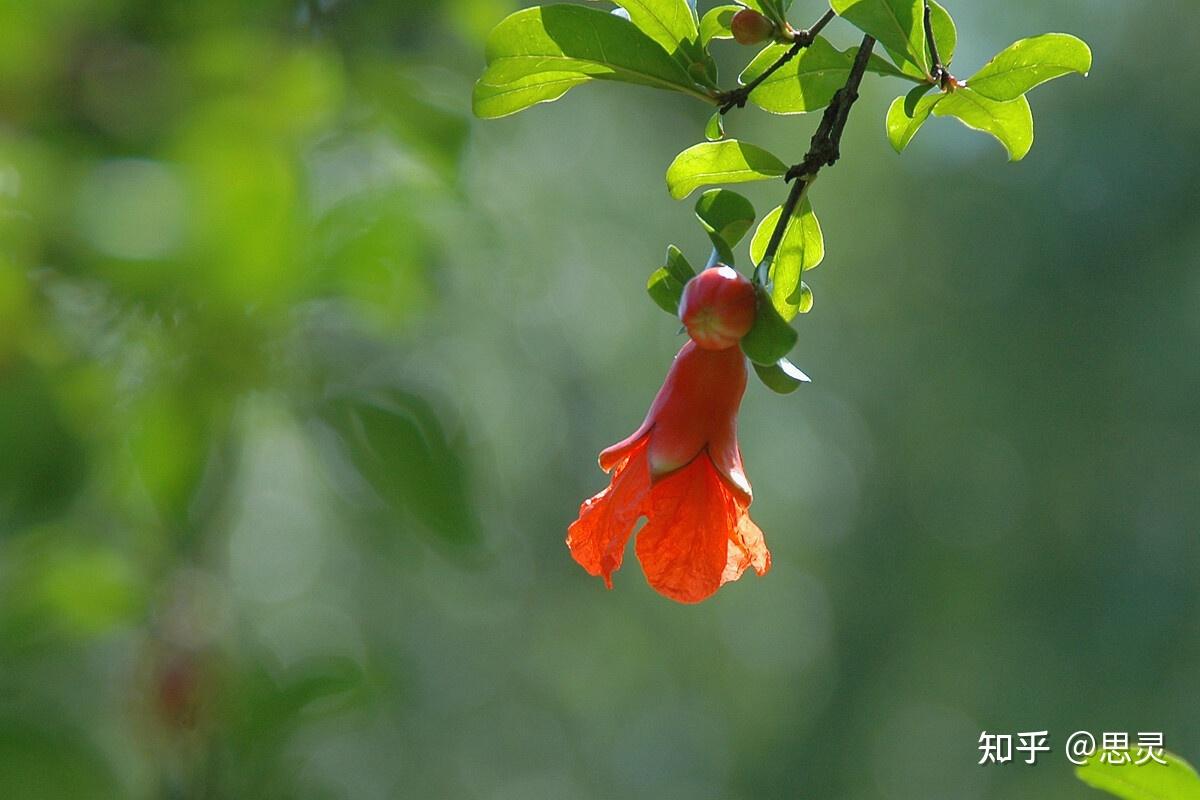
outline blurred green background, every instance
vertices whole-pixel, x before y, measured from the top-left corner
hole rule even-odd
[[[1014,38],[1057,29],[1083,36],[1097,54],[1091,78],[1061,80],[1033,94],[1038,140],[1024,163],[1007,165],[999,145],[948,120],[933,120],[902,158],[888,148],[881,123],[888,101],[908,87],[869,75],[843,144],[844,160],[812,189],[829,254],[809,280],[817,298],[793,357],[817,382],[790,398],[750,386],[740,436],[775,568],[688,608],[654,595],[631,559],[610,593],[571,562],[562,540],[581,500],[605,485],[594,455],[637,426],[681,339],[642,290],[671,241],[700,263],[708,251],[689,204],[668,199],[662,173],[677,150],[701,140],[707,109],[683,97],[606,83],[579,88],[558,103],[485,125],[468,117],[485,31],[516,5],[509,2],[0,0],[0,798],[505,798],[815,798],[945,800],[1099,797],[1074,779],[1061,747],[1071,731],[1163,731],[1168,749],[1200,758],[1200,313],[1200,104],[1184,77],[1195,73],[1200,6],[1096,1],[947,3],[960,28],[957,64],[967,74]],[[816,118],[777,118],[749,109],[731,114],[726,129],[795,161],[804,151]],[[976,766],[980,731],[1050,730],[1054,750],[1035,765]],[[762,214],[783,197],[780,184],[747,188]],[[722,43],[725,86],[751,53]],[[796,0],[793,23],[815,20],[821,4]],[[842,47],[857,39],[842,23],[829,34]]]

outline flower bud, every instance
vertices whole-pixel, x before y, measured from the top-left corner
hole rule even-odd
[[[739,11],[733,17],[730,24],[731,32],[735,40],[741,45],[754,45],[775,37],[775,26],[773,22],[756,11],[747,8]]]
[[[679,309],[679,315],[691,338],[699,347],[710,350],[721,350],[734,346],[752,327],[756,314],[756,297],[753,285],[749,280],[728,266],[719,264],[703,271],[685,285]]]

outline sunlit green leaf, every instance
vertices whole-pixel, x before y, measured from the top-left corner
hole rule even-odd
[[[762,382],[770,389],[780,394],[790,394],[802,385],[811,383],[811,379],[788,359],[782,358],[773,364],[767,365],[753,363],[755,371]]]
[[[757,287],[757,310],[755,322],[749,333],[741,339],[741,348],[749,359],[757,364],[773,365],[788,354],[794,346],[798,337],[796,332],[776,310],[771,298],[763,287]]]
[[[763,148],[734,139],[715,142],[708,142],[695,145],[680,153],[668,168],[666,178],[670,193],[676,199],[682,199],[700,186],[727,183],[736,183],[765,180],[782,176],[788,170],[785,164]]]
[[[946,9],[934,0],[930,0],[930,13],[931,27],[938,50],[938,54],[944,67],[950,66],[955,54],[957,42],[957,33],[956,26]],[[909,59],[893,55],[900,67],[901,73],[911,80],[928,81],[933,65],[927,42],[922,40],[921,51],[925,55],[924,63],[918,64]],[[924,35],[924,22],[923,15],[920,21],[922,36]]]
[[[693,40],[698,36],[697,24],[692,9],[687,0],[612,0],[628,13],[629,20],[637,27],[669,53],[674,53],[682,42]]]
[[[751,227],[756,217],[754,208],[750,201],[734,191],[725,189],[711,189],[701,194],[695,206],[695,213],[720,256],[722,262],[728,265],[734,265],[733,249]]]
[[[597,9],[572,5],[530,8],[514,13],[498,24],[489,36],[486,49],[487,67],[476,85],[472,108],[478,116],[491,117],[514,113],[537,103],[555,99],[582,81],[570,75],[620,81],[683,92],[712,103],[711,99],[699,89],[684,67],[661,46],[628,21]]]
[[[786,20],[786,13],[793,0],[743,0],[743,5],[757,11],[781,26]]]
[[[526,76],[506,84],[496,85],[490,84],[481,79],[475,85],[473,97],[473,111],[480,118],[494,118],[507,115],[539,103],[555,101],[576,85],[592,80],[590,76],[571,72],[544,72]]]
[[[943,96],[932,108],[934,116],[953,116],[971,128],[991,134],[1007,149],[1011,161],[1017,161],[1023,158],[1032,146],[1034,134],[1032,114],[1028,102],[1023,96],[1009,102],[998,102],[979,95],[969,88],[962,88]]]
[[[806,198],[787,224],[768,277],[771,298],[775,308],[784,320],[790,320],[803,310],[805,295],[801,277],[803,272],[819,265],[824,256],[823,232],[809,202]],[[751,259],[757,265],[763,257],[782,212],[782,207],[775,207],[761,222],[751,242]],[[811,305],[811,292],[807,301]]]
[[[647,292],[657,305],[672,315],[676,315],[684,286],[696,273],[681,251],[674,245],[669,245],[665,265],[652,273],[647,283]]]
[[[799,296],[799,301],[797,306],[799,314],[807,314],[812,310],[814,302],[814,297],[811,288],[803,281],[801,280]]]
[[[818,37],[811,45],[774,72],[749,95],[750,101],[767,111],[783,114],[812,111],[827,106],[837,91],[845,84],[853,65],[856,50],[839,51],[824,38]],[[738,78],[743,85],[748,84],[764,73],[789,49],[788,45],[776,44],[763,49]]]
[[[699,30],[699,38],[702,45],[706,45],[714,39],[732,39],[732,33],[730,27],[732,18],[743,6],[729,4],[717,6],[707,11],[701,20]]]
[[[898,153],[903,151],[915,136],[927,119],[934,108],[946,95],[940,93],[931,95],[925,94],[932,87],[918,86],[905,97],[897,97],[890,106],[886,118],[886,129],[889,142]],[[908,110],[911,104],[911,112]]]
[[[1092,57],[1089,46],[1077,37],[1061,33],[1049,33],[1018,41],[1003,50],[967,81],[968,86],[979,95],[997,101],[1013,100],[1044,82],[1072,72],[1084,75],[1091,69]]]
[[[1163,754],[1166,766],[1151,760],[1139,765],[1130,763],[1139,756],[1135,751],[1117,751],[1121,756],[1117,760],[1125,763],[1107,763],[1101,760],[1103,753],[1110,752],[1101,750],[1092,755],[1085,764],[1076,768],[1075,773],[1080,780],[1092,787],[1103,790],[1125,800],[1200,800],[1200,779],[1195,771],[1186,761],[1170,753]]]
[[[898,63],[908,62],[920,69],[922,75],[929,73],[929,65],[924,30],[922,0],[831,0],[831,6],[837,13],[860,29],[876,38],[889,52]]]

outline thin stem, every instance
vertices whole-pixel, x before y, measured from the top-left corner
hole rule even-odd
[[[876,40],[867,34],[862,40],[846,83],[837,91],[823,114],[822,120],[812,138],[809,149],[803,159],[788,170],[785,180],[794,181],[762,259],[755,272],[755,282],[765,284],[771,266],[790,220],[822,167],[833,165],[840,157],[840,143],[851,108],[858,98],[858,92]]]
[[[754,274],[754,283],[765,286],[769,277],[769,269],[774,259],[780,245],[787,226],[787,221],[792,218],[815,178],[815,175],[811,179],[799,180],[793,183],[781,211],[780,218],[773,231],[762,259],[759,263]]]
[[[803,49],[810,46],[826,25],[836,17],[835,11],[829,10],[815,23],[810,28],[795,32],[793,36],[793,44],[766,70],[748,84],[726,92],[719,98],[721,115],[735,107],[743,108],[751,92],[792,59]]]
[[[933,32],[931,18],[931,7],[928,0],[924,1],[924,26],[925,36],[931,59],[931,76],[935,82],[940,82],[946,73],[939,54],[935,37]]]

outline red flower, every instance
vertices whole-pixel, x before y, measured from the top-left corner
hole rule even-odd
[[[761,576],[770,568],[770,556],[760,530],[750,519],[751,488],[745,476],[736,437],[736,416],[747,382],[745,359],[738,346],[707,350],[689,340],[679,352],[642,425],[630,437],[604,450],[599,456],[600,467],[611,474],[610,486],[581,505],[579,518],[568,529],[567,543],[574,558],[592,575],[602,576],[611,589],[611,574],[620,568],[626,543],[640,517],[647,517],[646,525],[637,533],[636,553],[651,587],[679,602],[697,602],[711,595],[724,583],[738,579],[749,565]]]

